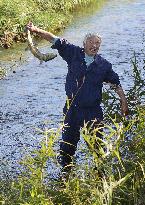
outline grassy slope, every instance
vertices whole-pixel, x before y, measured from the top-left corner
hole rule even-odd
[[[92,2],[94,1],[92,0],[73,0],[75,1],[69,0],[22,0],[24,1],[18,0],[0,0],[0,44],[1,46],[6,48],[10,47],[13,41],[25,41],[25,37],[23,34],[24,27],[30,20],[34,22],[34,24],[36,24],[44,29],[49,29],[49,31],[53,31],[54,32],[59,30],[65,27],[66,24],[70,21],[72,16],[71,14],[74,9],[75,9],[79,6],[86,6]]]

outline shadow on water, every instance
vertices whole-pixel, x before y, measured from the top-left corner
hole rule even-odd
[[[11,65],[16,64],[16,73],[10,72],[6,78],[0,81],[0,115],[1,125],[0,150],[0,154],[4,164],[8,164],[8,171],[18,172],[19,168],[17,164],[21,157],[35,147],[37,147],[42,136],[39,131],[48,127],[57,127],[62,119],[62,110],[65,100],[65,94],[64,89],[65,77],[67,72],[66,68],[66,64],[59,56],[55,59],[49,62],[40,65],[38,60],[34,58],[29,51],[24,51],[26,44],[21,45],[15,45],[15,47],[8,50],[0,50],[0,54],[1,64],[5,66],[9,69]],[[126,1],[112,0],[110,1],[103,1],[88,8],[82,8],[81,11],[75,11],[75,16],[71,24],[62,33],[58,34],[68,39],[70,42],[81,46],[83,37],[88,32],[97,32],[101,35],[103,40],[101,49],[100,51],[102,55],[113,63],[114,70],[117,71],[120,77],[123,87],[126,88],[131,84],[131,78],[128,80],[123,72],[130,70],[131,66],[130,60],[133,55],[133,51],[136,51],[137,55],[142,58],[141,52],[142,44],[142,37],[144,30],[144,16],[145,4],[142,0]],[[39,45],[43,52],[48,52],[51,45],[43,41]]]

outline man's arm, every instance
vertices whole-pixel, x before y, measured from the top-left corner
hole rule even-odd
[[[117,73],[113,71],[112,66],[112,64],[107,61],[104,62],[106,62],[107,70],[104,80],[104,82],[106,82],[110,84],[111,86],[116,92],[119,96],[120,97],[121,107],[121,112],[123,116],[129,115],[128,114],[128,106],[126,98],[123,90],[120,84],[120,82],[119,77]]]
[[[129,115],[128,114],[128,106],[126,98],[123,90],[121,86],[117,86],[115,90],[119,97],[120,97],[121,107],[121,111],[123,116]]]
[[[58,37],[51,33],[41,29],[35,26],[34,26],[32,22],[29,22],[26,26],[26,28],[30,30],[30,31],[35,33],[42,37],[44,39],[52,43],[54,42],[57,37],[58,39]]]
[[[53,44],[51,47],[53,49],[57,49],[59,54],[63,59],[64,60],[68,63],[70,63],[75,52],[77,52],[77,51],[79,47],[75,46],[76,45],[71,44],[66,40],[62,38],[60,38],[51,33],[41,29],[35,26],[34,26],[32,22],[30,22],[26,25],[26,29],[30,30],[30,31],[35,33],[39,35],[44,39],[48,41]]]

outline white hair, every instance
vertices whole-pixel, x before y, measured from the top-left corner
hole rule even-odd
[[[102,41],[101,36],[97,33],[87,33],[84,38],[83,43],[86,44],[87,39],[92,37],[96,37],[100,39],[100,43]]]

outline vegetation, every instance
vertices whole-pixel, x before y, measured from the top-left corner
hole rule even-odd
[[[18,0],[0,0],[0,45],[3,47],[7,48],[11,46],[13,42],[24,41],[26,40],[24,31],[24,27],[29,21],[33,21],[36,25],[44,29],[55,32],[60,31],[60,29],[64,28],[67,23],[71,20],[72,16],[72,11],[78,7],[82,6],[86,6],[91,3],[95,1],[91,0],[73,0],[75,1],[67,0],[28,0],[22,0],[24,1]],[[100,0],[98,0],[99,3]]]
[[[48,173],[48,169],[54,167],[60,167],[57,161],[56,146],[57,140],[60,135],[61,129],[51,129],[43,131],[44,138],[42,140],[39,150],[33,150],[29,156],[22,160],[22,172],[16,179],[8,178],[7,174],[0,183],[0,198],[1,204],[12,205],[94,205],[144,205],[145,189],[145,116],[145,108],[143,104],[145,93],[144,89],[145,83],[143,82],[141,70],[139,68],[136,57],[132,60],[134,85],[128,90],[127,95],[130,111],[130,115],[129,119],[124,118],[117,115],[119,107],[115,95],[111,95],[110,92],[105,90],[103,97],[106,111],[105,120],[110,119],[109,123],[106,123],[103,134],[105,139],[97,139],[100,145],[99,148],[100,158],[98,156],[93,148],[94,138],[88,134],[88,131],[85,126],[82,130],[83,139],[89,144],[89,148],[83,145],[80,149],[81,163],[77,163],[69,175],[60,174],[58,177],[52,177]],[[142,71],[145,69],[144,63]],[[107,117],[107,113],[109,113],[109,118]]]

